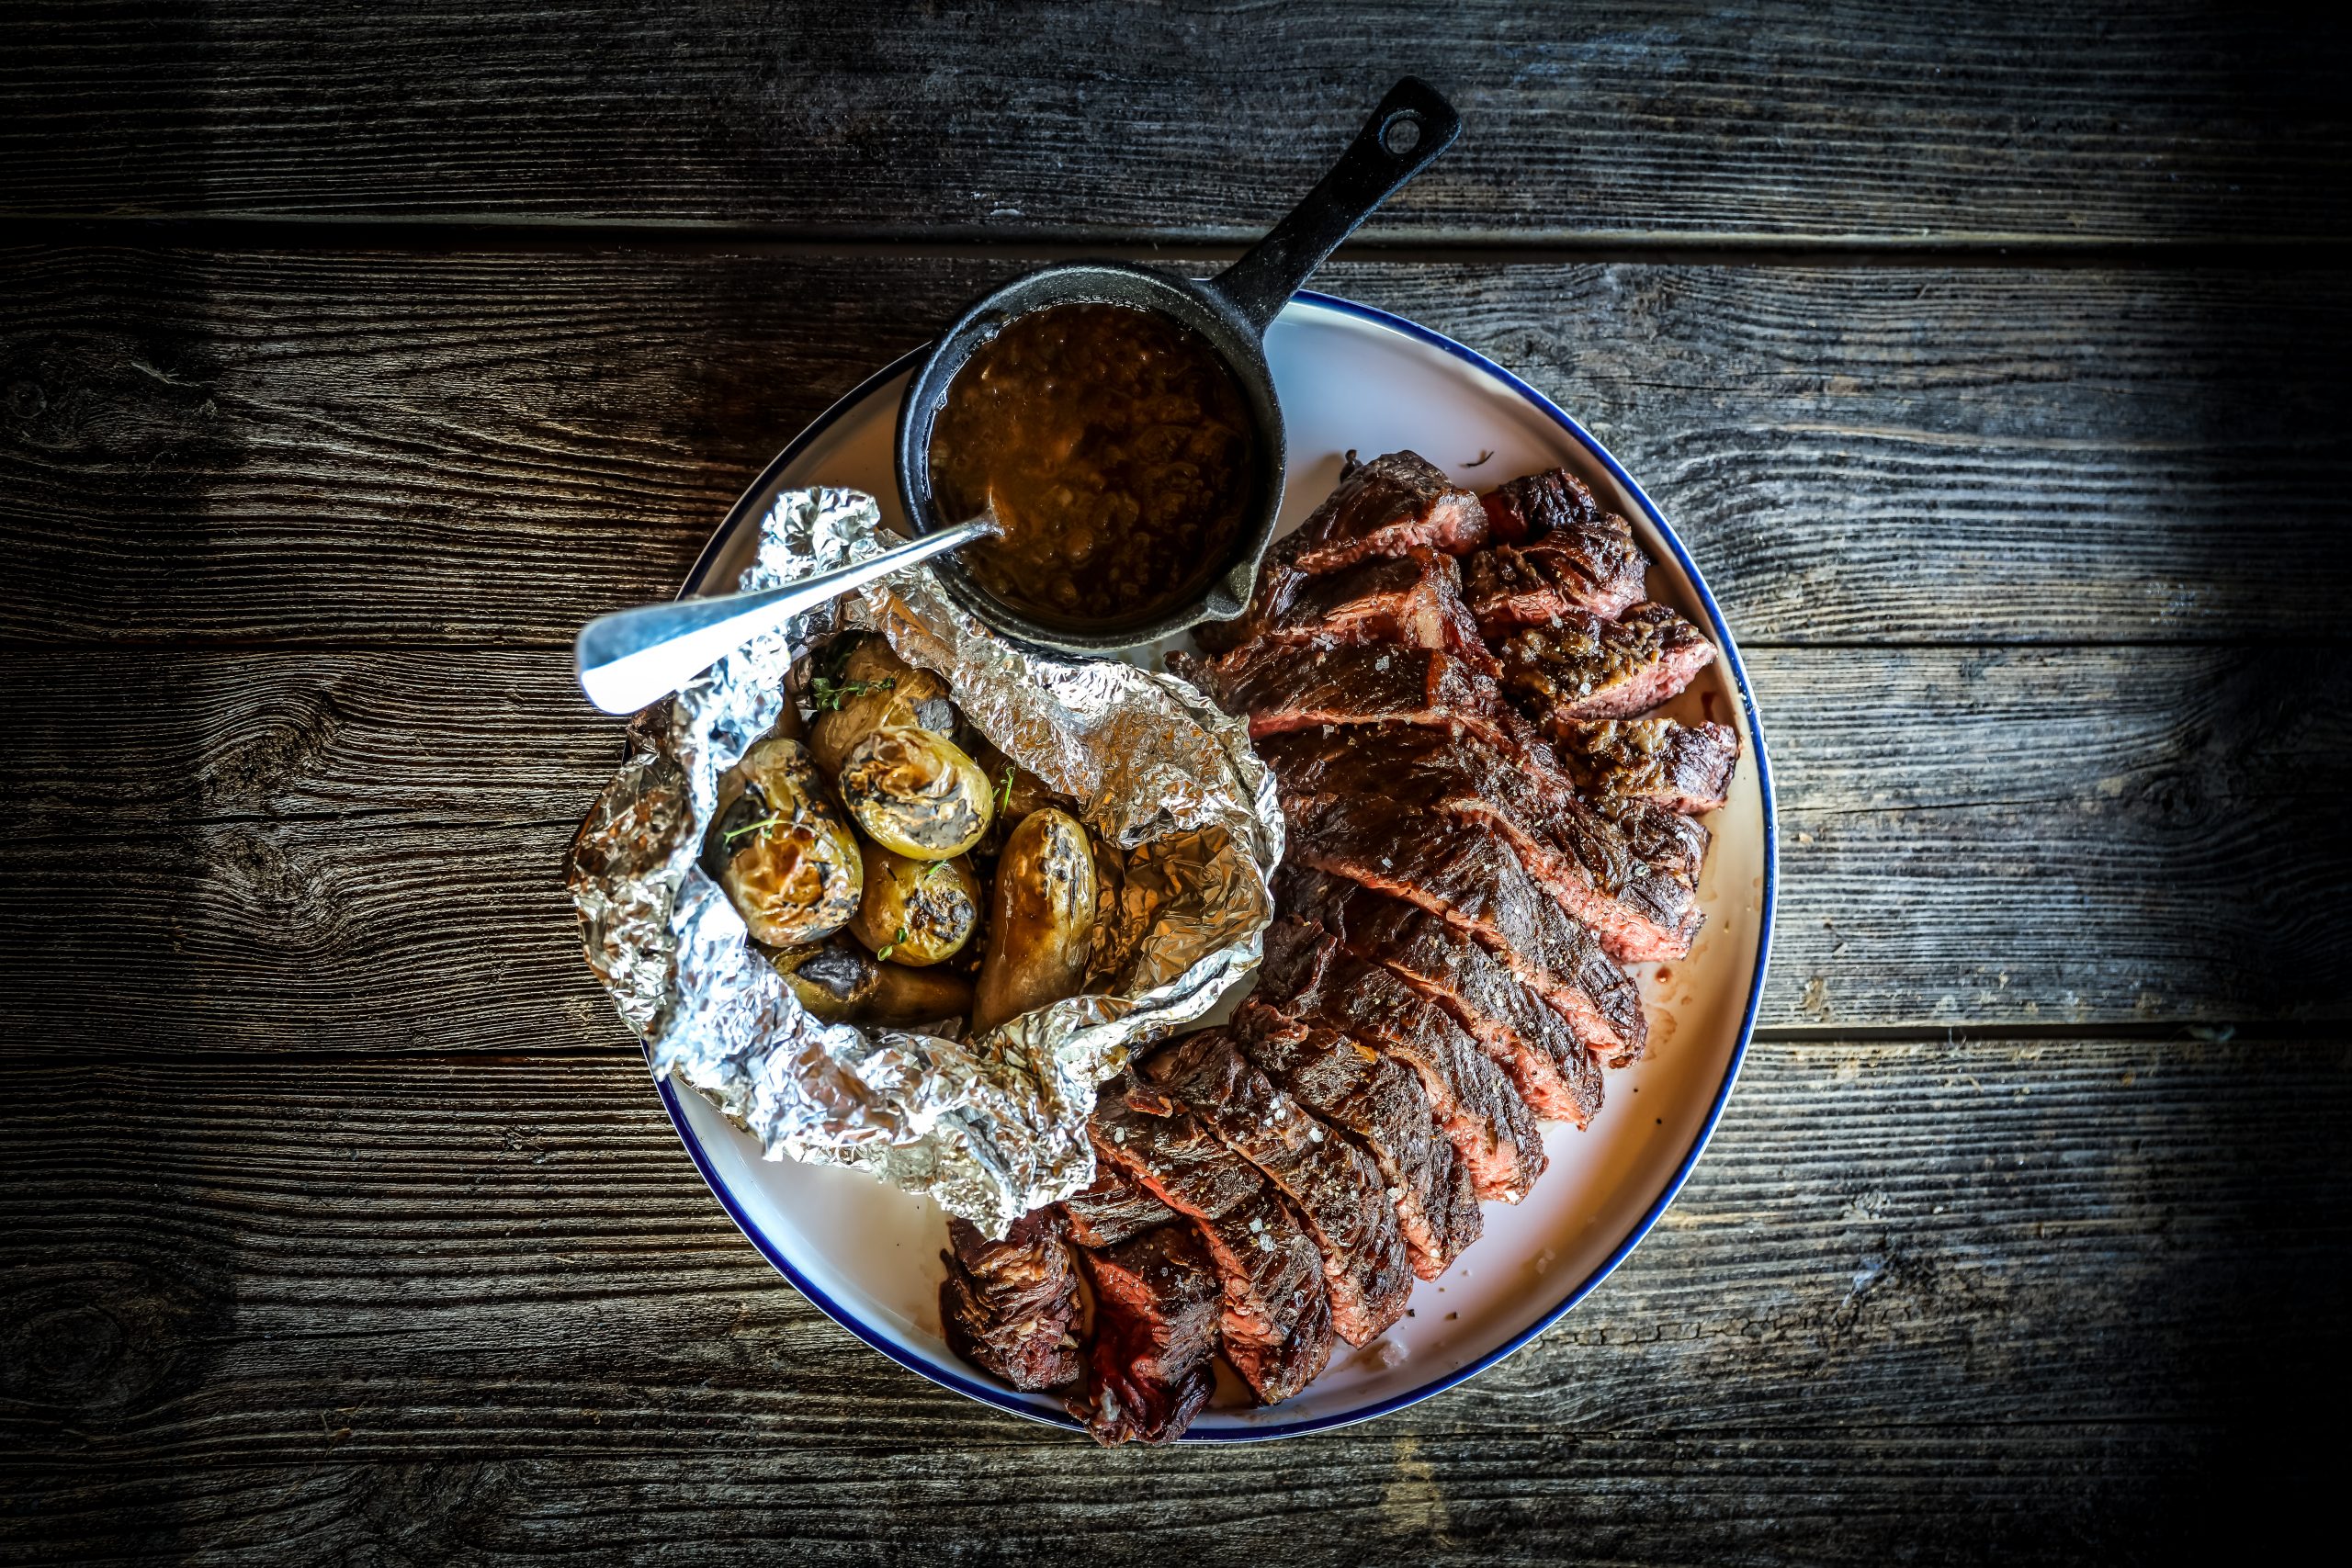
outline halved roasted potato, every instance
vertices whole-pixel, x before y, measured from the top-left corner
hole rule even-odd
[[[716,861],[715,875],[757,941],[780,948],[817,942],[839,930],[858,910],[864,884],[860,848],[804,746],[798,741],[773,734],[754,743],[721,785],[719,807],[707,844],[707,865]]]
[[[967,852],[983,837],[993,806],[987,778],[973,761],[943,735],[913,727],[890,727],[867,735],[846,756],[837,778],[842,799],[856,825],[875,841],[900,854],[922,860],[945,860]]]
[[[917,860],[868,842],[863,846],[864,885],[860,910],[848,923],[849,931],[881,958],[914,968],[944,962],[963,949],[979,921],[981,887],[968,863],[962,857],[941,861]]]
[[[843,936],[836,936],[826,942],[768,951],[766,955],[804,1007],[817,1017],[833,1022],[847,1021],[879,986],[879,965],[869,953]]]
[[[989,945],[978,978],[971,1021],[975,1032],[983,1032],[1019,1015],[1078,993],[1085,979],[1097,907],[1097,876],[1089,834],[1077,819],[1057,807],[1045,807],[1032,812],[1012,831],[997,866],[992,892]]]
[[[809,728],[808,744],[819,767],[829,776],[837,776],[852,749],[876,731],[887,728],[911,728],[945,735],[956,727],[956,716],[945,681],[900,659],[881,635],[861,634],[832,676],[820,674],[810,682],[809,694],[817,714]]]

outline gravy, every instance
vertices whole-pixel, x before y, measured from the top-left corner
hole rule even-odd
[[[937,508],[944,522],[978,515],[991,497],[1002,535],[965,547],[959,561],[988,592],[1039,619],[1072,623],[1139,620],[1188,600],[1222,567],[1255,499],[1256,436],[1241,386],[1209,344],[1191,329],[1153,312],[1113,304],[1051,306],[1016,319],[976,352],[953,378],[932,434],[931,470]]]

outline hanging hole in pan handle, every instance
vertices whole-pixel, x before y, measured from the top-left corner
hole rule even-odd
[[[1409,156],[1420,143],[1423,133],[1422,120],[1414,112],[1408,110],[1392,114],[1382,127],[1380,138],[1381,146],[1393,155],[1400,157]]]

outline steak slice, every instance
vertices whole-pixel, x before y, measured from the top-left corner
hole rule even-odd
[[[1098,1442],[1110,1447],[1127,1442],[1164,1443],[1182,1434],[1208,1401],[1215,1388],[1210,1361],[1216,1347],[1222,1292],[1216,1269],[1191,1225],[1178,1222],[1144,1232],[1108,1250],[1085,1249],[1080,1255],[1094,1295],[1093,1329],[1083,1398],[1069,1400],[1069,1407]]]
[[[1494,538],[1512,545],[1539,541],[1563,530],[1599,525],[1615,514],[1606,513],[1587,485],[1568,468],[1555,468],[1516,478],[1479,496]]]
[[[1083,1371],[1073,1329],[1078,1313],[1077,1276],[1064,1235],[1064,1219],[1049,1207],[1016,1220],[1001,1241],[990,1241],[968,1222],[955,1217],[949,1224],[950,1249],[941,1253],[949,1271],[941,1287],[941,1308],[946,1340],[958,1354],[1021,1391],[1048,1389],[1074,1382]]]
[[[1182,1037],[1148,1058],[1138,1069],[1148,1081],[1178,1099],[1230,1148],[1258,1168],[1288,1198],[1319,1247],[1334,1329],[1350,1345],[1365,1345],[1402,1317],[1412,1280],[1394,1205],[1372,1157],[1295,1102],[1244,1057],[1229,1030],[1211,1029]]]
[[[1277,908],[1319,927],[1352,956],[1382,965],[1451,1013],[1508,1074],[1537,1115],[1586,1126],[1601,1103],[1602,1087],[1597,1061],[1637,1050],[1645,1033],[1637,986],[1601,958],[1614,977],[1597,1000],[1607,1002],[1615,1016],[1610,1027],[1576,1027],[1519,981],[1496,955],[1424,909],[1319,871],[1286,866],[1276,877]]]
[[[1437,1133],[1428,1098],[1414,1073],[1330,1028],[1292,1021],[1261,1001],[1243,1003],[1235,1019],[1236,1036],[1252,1063],[1317,1115],[1345,1131],[1377,1164],[1419,1277],[1435,1279],[1482,1233],[1483,1220],[1468,1173],[1447,1140]]]
[[[1534,750],[1505,750],[1476,736],[1402,726],[1287,735],[1258,748],[1275,773],[1285,811],[1295,826],[1332,804],[1337,810],[1412,812],[1424,821],[1450,817],[1499,835],[1541,887],[1571,917],[1593,929],[1607,953],[1626,963],[1686,954],[1701,920],[1693,886],[1644,859],[1624,833],[1576,795],[1553,767],[1550,779],[1532,761]],[[1574,1014],[1573,987],[1549,998]]]
[[[1577,976],[1589,963],[1595,934],[1570,918],[1536,885],[1510,848],[1485,826],[1387,808],[1379,801],[1322,800],[1291,823],[1288,863],[1324,871],[1416,905],[1478,941],[1528,987],[1573,1021],[1578,1007]]]
[[[1224,1295],[1222,1328],[1227,1358],[1261,1402],[1272,1404],[1296,1393],[1322,1371],[1330,1355],[1333,1333],[1318,1250],[1272,1187],[1171,1099],[1124,1075],[1101,1089],[1090,1131],[1099,1159],[1121,1168],[1163,1202],[1193,1221],[1221,1279]]]
[[[1094,1183],[1062,1202],[1070,1240],[1082,1247],[1100,1249],[1112,1247],[1177,1218],[1176,1213],[1121,1168],[1102,1161]]]
[[[1716,650],[1689,621],[1662,604],[1639,604],[1614,621],[1574,612],[1552,626],[1521,627],[1501,639],[1496,650],[1504,667],[1503,687],[1544,725],[1561,720],[1620,718],[1643,713],[1677,695],[1716,655]]]
[[[1611,516],[1614,530],[1571,530],[1531,545],[1497,545],[1466,558],[1463,567],[1464,605],[1485,637],[1496,641],[1518,626],[1554,625],[1579,612],[1612,619],[1643,600],[1647,559],[1639,551],[1623,519]]]
[[[1339,486],[1296,531],[1284,552],[1285,558],[1310,576],[1332,572],[1374,556],[1399,556],[1419,546],[1457,556],[1485,542],[1488,527],[1487,514],[1475,493],[1450,483],[1442,471],[1414,452],[1401,450],[1345,469]]]
[[[1588,793],[1652,800],[1674,811],[1696,815],[1721,808],[1740,753],[1737,732],[1723,723],[1708,722],[1694,727],[1664,718],[1585,721],[1554,716],[1542,726],[1572,779]]]
[[[1209,635],[1195,634],[1204,646],[1233,649],[1250,643],[1396,644],[1442,650],[1492,676],[1500,672],[1461,595],[1460,569],[1453,558],[1418,547],[1402,557],[1371,559],[1324,577],[1308,576],[1284,561],[1267,564],[1249,615]]]
[[[1327,1024],[1411,1069],[1419,1079],[1439,1129],[1453,1144],[1480,1197],[1515,1203],[1526,1197],[1547,1162],[1535,1117],[1502,1073],[1453,1019],[1386,970],[1347,955],[1321,929],[1287,918],[1269,928],[1260,992],[1268,1004],[1295,1020]]]
[[[1394,723],[1464,729],[1509,746],[1524,721],[1508,708],[1496,683],[1481,676],[1475,668],[1441,651],[1385,646],[1303,648],[1260,644],[1212,663],[1171,658],[1171,666],[1207,693],[1227,713],[1247,716],[1252,740],[1314,727]]]
[[[1695,895],[1711,834],[1703,823],[1647,798],[1598,794],[1586,803],[1621,832],[1630,849],[1646,866],[1668,877]]]

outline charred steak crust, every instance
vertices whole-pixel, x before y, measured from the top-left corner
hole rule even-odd
[[[1058,1387],[1075,1381],[1083,1370],[1074,1332],[1079,1308],[1076,1274],[1059,1212],[1046,1208],[1016,1220],[1001,1241],[990,1241],[967,1221],[952,1219],[949,1227],[950,1249],[941,1253],[948,1270],[941,1288],[941,1308],[946,1340],[957,1354],[1018,1389],[1031,1391]]]
[[[1483,631],[1492,639],[1521,625],[1542,625],[1579,609],[1606,618],[1619,615],[1644,597],[1647,561],[1624,517],[1602,510],[1587,487],[1565,468],[1517,479],[1481,498],[1497,545],[1464,561],[1465,597]]]
[[[1693,887],[1645,859],[1621,830],[1564,784],[1546,788],[1532,756],[1541,746],[1500,748],[1483,736],[1395,724],[1272,738],[1258,748],[1275,773],[1286,813],[1296,826],[1333,810],[1362,816],[1365,809],[1454,819],[1501,837],[1534,880],[1570,917],[1592,929],[1608,953],[1626,963],[1686,953],[1701,919]],[[1566,992],[1555,1001],[1573,1008]]]
[[[1699,814],[1719,809],[1724,803],[1739,753],[1738,733],[1727,725],[1711,722],[1690,727],[1666,718],[1582,721],[1553,716],[1544,723],[1543,732],[1555,747],[1571,778],[1589,794],[1649,799],[1677,812]]]
[[[1376,1162],[1419,1277],[1434,1280],[1482,1233],[1483,1220],[1469,1177],[1449,1141],[1438,1133],[1426,1094],[1412,1072],[1330,1028],[1293,1021],[1259,1000],[1246,1001],[1235,1015],[1235,1035],[1250,1061],[1329,1124],[1340,1128]]]
[[[1288,1200],[1320,1249],[1335,1331],[1351,1345],[1366,1345],[1402,1316],[1412,1280],[1394,1207],[1371,1156],[1310,1114],[1245,1058],[1230,1031],[1216,1028],[1182,1037],[1139,1064],[1145,1079],[1175,1097],[1224,1143],[1259,1169]]]
[[[1102,1445],[1167,1442],[1181,1435],[1207,1403],[1215,1388],[1211,1361],[1216,1344],[1224,1295],[1215,1268],[1191,1225],[1178,1222],[1138,1234],[1114,1247],[1080,1253],[1094,1298],[1094,1318],[1083,1395],[1066,1402],[1072,1415],[1085,1423],[1091,1435]]]
[[[1519,628],[1501,639],[1495,650],[1504,668],[1503,688],[1541,723],[1626,717],[1644,713],[1679,694],[1717,652],[1690,622],[1662,604],[1638,604],[1614,621],[1578,612],[1563,616],[1556,624]]]
[[[1486,512],[1474,493],[1451,483],[1441,471],[1416,453],[1400,450],[1347,469],[1338,488],[1297,530],[1284,554],[1290,562],[1311,576],[1338,570],[1372,557],[1401,555],[1418,545],[1457,556],[1485,542],[1489,529]]]
[[[1606,513],[1588,486],[1569,469],[1557,468],[1516,478],[1479,496],[1495,538],[1512,544],[1540,540],[1561,529],[1594,525],[1611,513]]]
[[[1275,1404],[1295,1394],[1319,1374],[1330,1357],[1333,1332],[1319,1250],[1273,1188],[1171,1098],[1125,1075],[1102,1089],[1090,1129],[1098,1159],[1125,1170],[1163,1202],[1193,1221],[1220,1276],[1224,1293],[1222,1329],[1227,1359],[1262,1404]]]
[[[1543,1117],[1587,1125],[1601,1105],[1603,1091],[1598,1061],[1621,1055],[1625,1038],[1639,1042],[1644,1033],[1637,987],[1602,956],[1614,979],[1596,1000],[1613,1008],[1617,1020],[1609,1029],[1577,1028],[1515,977],[1505,964],[1481,944],[1414,905],[1309,868],[1285,867],[1276,877],[1277,908],[1319,927],[1356,959],[1380,964],[1449,1012],[1510,1075],[1531,1109]]]
[[[1547,1161],[1535,1117],[1503,1074],[1454,1020],[1385,969],[1347,955],[1321,929],[1287,918],[1268,929],[1260,995],[1290,1018],[1324,1023],[1413,1070],[1420,1079],[1438,1124],[1469,1170],[1478,1196],[1515,1204],[1529,1193]]]
[[[1099,1164],[1095,1182],[1062,1202],[1069,1239],[1078,1246],[1099,1249],[1112,1247],[1177,1218],[1175,1212],[1157,1199],[1133,1177],[1114,1165]]]

